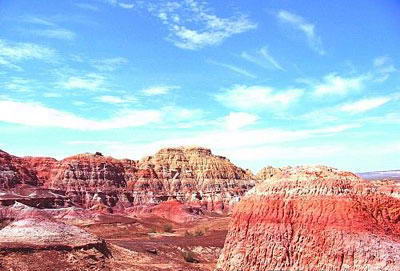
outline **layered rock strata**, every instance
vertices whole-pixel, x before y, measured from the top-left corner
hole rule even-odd
[[[31,157],[19,158],[3,152],[0,153],[0,204],[8,206],[18,202],[34,207],[45,208],[52,207],[44,202],[52,202],[53,207],[67,207],[72,206],[104,212],[130,212],[171,200],[176,200],[192,207],[215,212],[228,212],[247,190],[254,186],[255,178],[251,173],[236,166],[224,157],[213,155],[209,149],[197,147],[182,147],[180,148],[167,148],[161,150],[153,156],[147,157],[139,161],[124,159],[120,160],[104,156],[100,153],[75,155],[59,161],[51,158],[41,157]],[[30,184],[29,188],[20,188],[24,184]],[[25,192],[33,188],[40,192]]]
[[[296,168],[287,168],[280,173],[262,182],[249,192],[234,209],[232,220],[223,251],[218,262],[217,270],[230,271],[253,271],[282,270],[292,271],[296,270],[313,271],[319,270],[332,271],[400,271],[400,200],[395,191],[389,191],[382,186],[367,182],[353,174],[326,167],[298,167]]]

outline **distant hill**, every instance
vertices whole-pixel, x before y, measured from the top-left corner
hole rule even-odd
[[[370,172],[358,173],[358,175],[365,179],[371,180],[384,179],[389,179],[400,180],[400,170],[391,170],[389,171],[376,171]]]

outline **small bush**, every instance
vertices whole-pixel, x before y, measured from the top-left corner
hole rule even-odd
[[[194,252],[188,251],[184,252],[183,253],[183,257],[186,262],[193,263],[197,263],[199,262],[195,257],[193,253]]]
[[[153,227],[149,229],[148,233],[156,233],[156,229]]]
[[[173,226],[170,224],[164,224],[163,227],[164,232],[168,233],[172,233],[173,231]]]
[[[198,237],[199,236],[203,236],[204,234],[205,233],[201,230],[199,229],[195,231],[194,236]]]

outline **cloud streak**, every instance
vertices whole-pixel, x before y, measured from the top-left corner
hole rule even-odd
[[[246,60],[260,66],[264,68],[274,69],[278,70],[285,71],[285,70],[280,64],[269,52],[268,48],[267,47],[263,47],[257,51],[254,55],[244,52],[241,53],[241,57]]]
[[[277,14],[277,18],[282,22],[291,25],[295,29],[299,31],[304,34],[307,39],[310,48],[317,52],[318,54],[323,55],[325,54],[320,36],[318,36],[315,30],[315,25],[307,21],[307,20],[300,16],[285,10],[280,10]]]
[[[257,76],[246,70],[242,68],[238,67],[234,65],[224,63],[211,60],[206,61],[211,64],[219,66],[225,68],[234,72],[253,79],[257,78]]]

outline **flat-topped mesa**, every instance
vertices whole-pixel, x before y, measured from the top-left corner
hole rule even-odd
[[[4,189],[13,188],[21,184],[38,185],[38,179],[34,172],[30,169],[26,167],[26,166],[21,158],[11,155],[4,151],[0,150],[0,189],[2,188]]]
[[[111,157],[106,157],[98,153],[94,154],[87,153],[76,155],[63,159],[60,163],[57,169],[51,177],[51,188],[67,191],[71,190],[76,191],[104,191],[113,190],[126,187],[125,172],[125,166],[122,161]],[[134,166],[134,164],[130,164],[130,166]]]
[[[153,185],[160,181],[164,191],[168,197],[211,211],[224,212],[229,211],[245,192],[254,186],[256,177],[249,171],[242,169],[236,166],[227,159],[221,156],[213,155],[210,149],[199,147],[178,147],[174,148],[165,148],[158,151],[155,155],[143,158],[140,162],[140,170],[147,174],[139,178],[137,182],[142,185],[148,182]],[[137,187],[137,184],[130,184],[131,187]]]
[[[254,180],[254,176],[247,171],[236,166],[223,156],[213,155],[210,149],[199,147],[178,147],[176,148],[165,148],[160,150],[153,156],[147,157],[141,160],[140,164],[141,168],[153,168],[159,178],[164,179],[193,179],[200,183],[205,180],[216,180],[220,179],[239,180]]]
[[[381,191],[382,187],[361,179],[352,173],[321,166],[314,167],[288,167],[272,177],[260,183],[246,194],[234,209],[231,224],[224,247],[217,266],[217,270],[229,271],[238,270],[246,271],[289,270],[313,271],[317,270],[338,271],[364,271],[368,270],[385,271],[400,271],[400,249],[400,200],[396,195]]]

